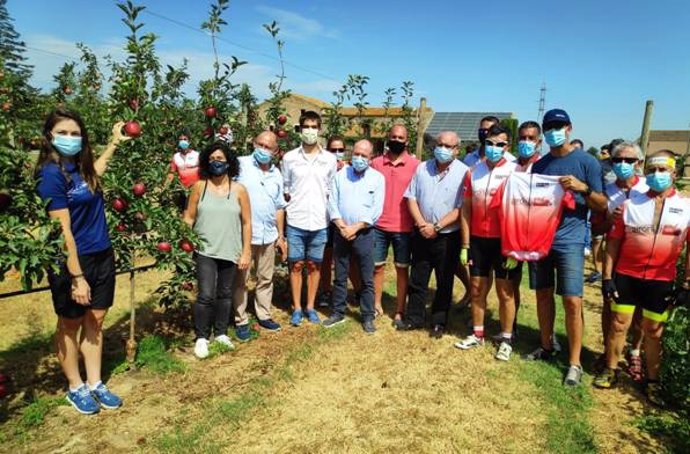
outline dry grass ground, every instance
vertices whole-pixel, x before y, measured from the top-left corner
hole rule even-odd
[[[48,410],[43,423],[25,428],[26,400],[36,397],[58,401],[64,384],[49,341],[55,320],[47,292],[0,301],[0,318],[5,322],[0,337],[0,370],[13,375],[12,401],[3,403],[0,433],[0,452],[222,452],[235,451],[258,452],[514,452],[659,452],[661,445],[632,426],[630,422],[644,410],[638,393],[628,386],[609,392],[596,392],[587,387],[571,394],[560,387],[560,366],[532,365],[515,358],[506,364],[494,360],[492,346],[463,353],[451,347],[457,335],[467,335],[466,314],[453,314],[452,333],[435,342],[424,332],[395,333],[387,316],[378,321],[378,332],[373,336],[364,335],[354,313],[347,323],[330,330],[312,326],[289,328],[286,296],[278,291],[276,318],[286,327],[280,334],[264,334],[233,352],[196,362],[191,353],[191,332],[171,331],[167,318],[150,302],[154,288],[163,275],[152,271],[137,277],[137,300],[141,305],[141,333],[157,333],[175,337],[171,347],[175,357],[188,365],[185,372],[158,376],[145,368],[112,375],[108,384],[126,399],[123,409],[86,418],[65,405]],[[126,275],[118,279],[117,302],[107,321],[106,376],[122,358],[122,336],[127,332],[128,284]],[[587,345],[599,351],[598,288],[588,287],[586,294]],[[533,293],[524,292],[520,349],[524,353],[536,340]],[[488,325],[492,333],[497,327],[494,315]]]

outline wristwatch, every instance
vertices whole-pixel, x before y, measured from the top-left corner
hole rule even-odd
[[[442,229],[442,228],[436,221],[433,225],[435,232],[439,233]]]

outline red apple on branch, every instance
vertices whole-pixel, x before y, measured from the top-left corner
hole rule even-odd
[[[215,107],[211,106],[210,106],[206,108],[204,112],[206,117],[210,118],[214,118],[216,116],[217,112]]]
[[[166,253],[170,252],[172,249],[171,244],[168,242],[164,241],[157,243],[157,247],[158,251]]]
[[[188,282],[184,282],[181,287],[182,287],[183,290],[190,291],[194,289],[194,285],[192,282],[186,281]]]
[[[117,224],[116,229],[119,232],[125,232],[127,229],[126,225],[122,222],[121,222]]]
[[[130,99],[129,105],[132,110],[138,110],[139,106],[139,100],[137,99],[132,99],[131,101]]]
[[[142,197],[146,192],[146,187],[144,183],[137,183],[133,185],[132,190],[133,194],[137,197]]]
[[[128,136],[135,138],[140,136],[142,132],[142,129],[139,123],[133,120],[127,122],[124,126],[124,133]]]
[[[179,241],[179,248],[188,253],[193,252],[195,248],[193,244],[188,239],[184,239]]]
[[[119,212],[123,212],[126,211],[128,207],[128,203],[124,199],[120,198],[116,198],[112,203],[112,207],[115,211]]]
[[[228,132],[229,131],[227,127],[223,126],[219,129],[219,134],[222,135],[226,135]]]
[[[284,125],[287,121],[287,116],[285,115],[280,115],[278,118],[278,122],[280,125]]]
[[[66,95],[71,95],[73,92],[72,88],[70,86],[66,86],[65,88],[64,86],[63,93]]]
[[[207,127],[203,132],[204,137],[206,137],[207,138],[212,136],[214,132],[213,128],[209,127]]]
[[[278,129],[276,133],[278,137],[282,139],[286,137],[287,137],[287,132],[283,129]]]

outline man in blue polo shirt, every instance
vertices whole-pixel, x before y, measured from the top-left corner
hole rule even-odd
[[[375,333],[374,318],[374,243],[375,235],[373,227],[383,211],[385,191],[385,181],[382,174],[369,166],[373,153],[373,144],[365,139],[354,144],[352,155],[352,165],[342,168],[332,181],[328,202],[328,211],[330,218],[336,229],[334,236],[334,247],[335,277],[332,295],[332,315],[322,323],[324,327],[329,328],[345,321],[344,315],[346,307],[347,283],[351,257],[355,258],[361,277],[360,307],[364,331],[369,334]]]
[[[426,315],[425,307],[431,271],[435,271],[437,282],[437,289],[432,306],[431,327],[430,337],[440,339],[445,331],[453,288],[454,275],[459,263],[460,245],[459,224],[460,208],[463,202],[461,184],[469,167],[457,159],[460,140],[456,132],[444,131],[439,134],[434,152],[434,158],[426,161],[418,166],[405,195],[416,228],[411,241],[412,259],[408,295],[408,302],[404,322],[395,327],[399,330],[404,331],[420,329],[424,326]]]
[[[283,180],[280,170],[271,162],[278,149],[277,137],[273,132],[265,131],[254,138],[254,151],[251,155],[238,158],[240,165],[240,174],[237,180],[246,187],[250,198],[252,227],[251,250],[256,272],[255,303],[255,312],[260,326],[268,331],[279,331],[282,327],[271,318],[274,270],[276,247],[280,252],[284,261],[287,257],[287,246],[284,234],[285,208],[286,204],[283,195]],[[238,270],[233,298],[235,313],[236,335],[240,341],[245,342],[251,338],[247,308],[248,301],[246,284],[249,276],[249,270]]]
[[[569,141],[572,130],[572,124],[568,114],[562,109],[553,109],[546,113],[543,119],[544,140],[550,147],[550,152],[533,164],[532,173],[560,176],[561,186],[575,195],[576,205],[575,210],[564,210],[549,255],[530,269],[530,286],[536,290],[538,315],[540,326],[541,347],[524,357],[530,360],[547,360],[553,357],[552,338],[555,315],[554,287],[563,300],[569,347],[569,369],[563,383],[568,386],[580,385],[582,373],[580,358],[583,331],[582,302],[584,279],[584,246],[588,210],[603,211],[607,209],[607,200],[603,192],[601,167],[595,158],[581,149],[574,147]]]

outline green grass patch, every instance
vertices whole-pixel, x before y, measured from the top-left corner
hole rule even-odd
[[[181,361],[173,357],[166,347],[165,341],[159,336],[150,335],[143,338],[138,344],[135,362],[136,366],[158,374],[166,375],[164,374],[184,372],[187,366]]]
[[[23,430],[27,430],[42,425],[45,420],[46,415],[55,407],[69,405],[63,395],[59,397],[36,397],[23,409],[19,424],[18,429]]]
[[[200,403],[207,410],[202,420],[190,425],[187,416],[181,418],[184,422],[177,424],[173,430],[163,434],[153,441],[153,448],[161,452],[184,453],[213,453],[223,451],[224,447],[209,439],[209,434],[214,427],[222,426],[226,434],[240,428],[242,423],[252,416],[253,412],[258,408],[263,408],[270,404],[267,396],[271,388],[280,382],[292,381],[294,377],[293,369],[316,354],[318,348],[326,344],[344,338],[350,331],[351,323],[346,323],[330,329],[319,329],[314,338],[306,341],[295,348],[287,354],[282,364],[274,368],[268,376],[257,377],[250,382],[247,389],[239,395],[229,400],[217,399],[210,399]]]
[[[660,413],[656,412],[645,415],[634,422],[635,426],[656,437],[661,437],[664,441],[668,453],[686,453],[690,452],[690,415],[686,415],[669,412]]]

